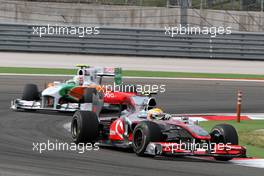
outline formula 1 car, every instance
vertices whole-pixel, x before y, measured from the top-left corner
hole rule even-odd
[[[109,87],[102,85],[102,78],[106,76],[114,77],[115,83],[113,84],[120,84],[122,81],[121,68],[114,68],[104,67],[106,68],[91,67],[84,65],[77,65],[79,68],[76,75],[72,79],[65,82],[57,82],[57,81],[48,84],[47,88],[40,93],[38,89],[37,85],[31,84],[26,85],[21,99],[16,99],[11,101],[11,109],[18,110],[22,109],[30,111],[35,110],[48,110],[67,111],[74,112],[77,110],[92,110],[86,105],[92,102],[97,102],[97,114],[100,113],[102,108],[109,109],[113,108],[118,109],[122,103],[122,99],[124,95],[129,94],[136,94],[136,90],[132,86],[128,86],[124,89],[120,91],[110,90]],[[94,92],[99,96],[92,96]]]
[[[113,146],[125,148],[132,148],[137,155],[142,156],[172,155],[197,156],[212,156],[217,160],[228,161],[235,157],[246,156],[246,149],[243,147],[238,145],[238,136],[234,127],[227,124],[223,124],[217,125],[212,129],[210,133],[205,130],[192,121],[187,117],[179,117],[164,113],[159,109],[156,108],[156,103],[155,98],[142,95],[127,95],[125,99],[125,103],[127,107],[121,114],[120,116],[103,118],[103,117],[98,118],[98,115],[92,111],[76,111],[71,122],[71,132],[74,143],[93,143],[97,142],[103,146]],[[160,113],[152,113],[156,111]]]

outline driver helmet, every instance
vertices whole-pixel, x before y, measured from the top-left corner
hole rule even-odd
[[[78,76],[74,76],[73,81],[76,85],[82,86],[84,83],[84,76],[80,75],[76,75]]]
[[[160,120],[158,119],[162,118],[163,111],[161,109],[157,108],[152,108],[154,109],[149,110],[147,114],[147,118],[149,119],[153,119]]]

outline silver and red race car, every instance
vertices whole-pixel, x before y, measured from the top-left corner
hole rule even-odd
[[[246,149],[242,146],[238,146],[238,136],[234,127],[227,124],[220,124],[215,126],[210,133],[205,130],[192,121],[187,117],[177,117],[163,112],[160,109],[156,108],[156,102],[154,98],[150,96],[136,95],[131,94],[125,96],[123,100],[126,107],[120,116],[110,117],[99,117],[94,111],[77,111],[73,116],[71,124],[71,131],[72,137],[75,143],[93,143],[97,142],[101,145],[113,146],[125,148],[132,148],[137,155],[142,156],[148,155],[152,156],[163,155],[206,156],[211,156],[218,160],[226,161],[236,157],[241,157],[246,156]]]

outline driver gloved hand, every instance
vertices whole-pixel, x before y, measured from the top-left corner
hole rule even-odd
[[[169,120],[172,116],[169,114],[165,114],[164,119],[165,120]]]

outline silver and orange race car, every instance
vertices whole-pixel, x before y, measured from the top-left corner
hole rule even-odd
[[[22,98],[13,100],[11,102],[11,109],[16,110],[26,110],[30,111],[39,110],[48,110],[65,111],[74,112],[77,110],[92,110],[89,104],[92,102],[97,102],[97,114],[99,114],[102,108],[109,109],[118,109],[122,105],[123,99],[127,94],[136,94],[136,91],[133,86],[127,86],[123,89],[119,91],[114,90],[109,88],[109,86],[102,85],[102,77],[114,77],[114,85],[120,85],[122,82],[121,68],[101,67],[92,67],[85,65],[80,64],[76,66],[79,67],[77,74],[71,79],[65,82],[61,82],[55,81],[48,84],[46,89],[40,92],[39,91],[37,85],[33,84],[26,84],[23,93]],[[93,93],[98,94],[98,96],[93,96]]]
[[[228,124],[219,124],[212,128],[211,132],[208,132],[189,119],[188,117],[178,117],[165,113],[160,109],[156,107],[156,99],[150,96],[137,95],[129,94],[131,95],[126,95],[124,103],[126,107],[124,111],[122,111],[121,116],[108,117],[106,118],[100,117],[93,111],[77,111],[73,116],[71,124],[71,132],[74,143],[93,143],[97,142],[101,145],[113,146],[125,148],[132,148],[137,155],[142,156],[148,155],[150,156],[165,155],[204,156],[209,156],[213,157],[217,160],[227,161],[235,157],[246,157],[246,149],[242,146],[238,146],[238,136],[234,127]]]

